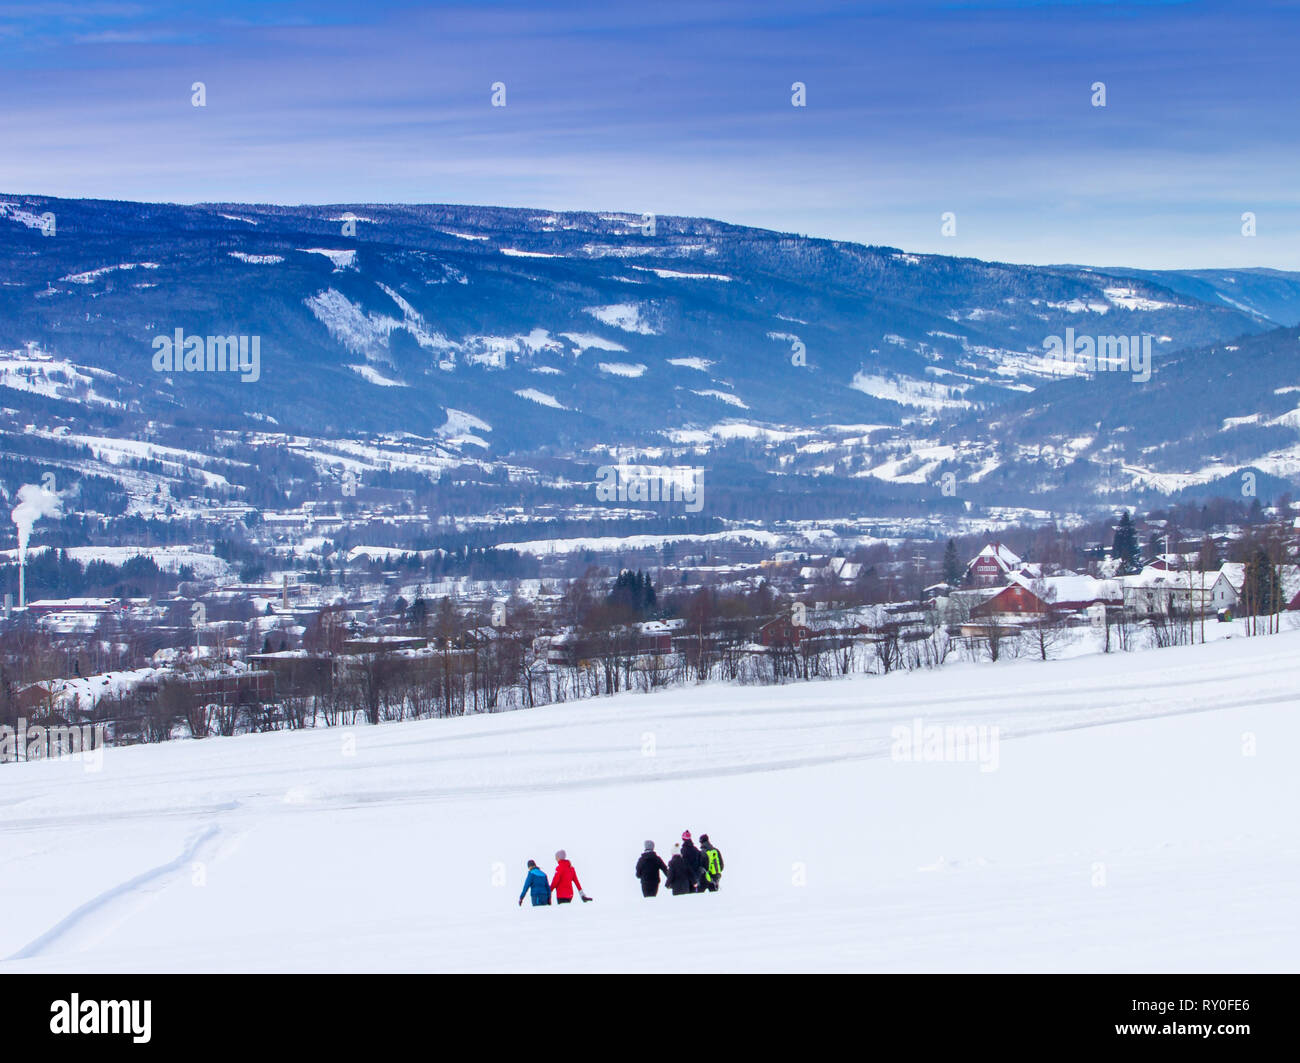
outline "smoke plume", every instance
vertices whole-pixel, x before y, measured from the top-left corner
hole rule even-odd
[[[62,504],[59,494],[41,485],[25,484],[17,492],[18,503],[12,511],[12,519],[17,528],[19,560],[20,565],[25,563],[28,546],[34,523],[44,517],[60,517],[62,513]]]

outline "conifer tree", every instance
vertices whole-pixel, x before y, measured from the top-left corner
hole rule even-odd
[[[1119,573],[1125,575],[1138,573],[1141,569],[1140,548],[1137,532],[1128,511],[1124,511],[1116,529],[1112,549],[1112,556],[1120,561]]]
[[[957,586],[962,580],[965,573],[965,569],[960,560],[954,539],[949,539],[945,551],[943,563],[943,580],[951,586]]]

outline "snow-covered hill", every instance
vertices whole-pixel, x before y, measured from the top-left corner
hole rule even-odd
[[[0,447],[74,475],[93,474],[122,485],[107,511],[158,512],[190,494],[188,465],[224,501],[277,500],[339,474],[338,462],[320,453],[336,446],[419,451],[351,470],[373,483],[375,472],[412,474],[385,486],[420,490],[446,470],[468,465],[480,482],[525,478],[548,486],[586,479],[590,471],[553,467],[613,447],[669,448],[682,463],[708,466],[710,495],[727,514],[769,518],[772,497],[843,495],[821,515],[958,514],[967,503],[1074,512],[1180,491],[1238,494],[1241,470],[1252,470],[1264,499],[1292,489],[1300,476],[1300,426],[1285,398],[1296,385],[1295,335],[1300,275],[1273,271],[1152,272],[991,263],[770,232],[705,219],[437,205],[168,205],[0,196]],[[1063,337],[1097,343],[1151,341],[1150,363],[1141,373],[1079,370],[1072,358],[1048,358],[1046,345]],[[179,334],[219,365],[225,342],[258,343],[257,372],[196,372],[156,358],[156,344]],[[305,460],[289,468],[279,459],[286,447]]]
[[[1048,663],[954,664],[939,671],[774,688],[714,687],[457,720],[265,735],[106,751],[98,773],[72,761],[0,766],[0,877],[10,912],[0,925],[0,970],[619,970],[1294,971],[1300,947],[1293,897],[1300,861],[1294,826],[1300,783],[1292,765],[1300,737],[1299,630],[1271,637]],[[728,864],[718,895],[642,899],[631,869],[646,837],[666,856],[683,828],[709,833]],[[566,848],[595,904],[534,910],[515,906],[528,857],[549,868],[557,848]],[[895,728],[986,727],[980,761],[915,762],[898,758]]]

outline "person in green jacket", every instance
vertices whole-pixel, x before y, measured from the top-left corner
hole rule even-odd
[[[701,852],[704,862],[702,890],[715,892],[719,889],[720,877],[724,866],[722,855],[718,849],[712,845],[707,834],[702,834],[701,839]]]

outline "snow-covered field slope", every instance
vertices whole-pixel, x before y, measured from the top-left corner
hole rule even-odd
[[[0,766],[0,970],[200,970],[204,971],[559,970],[1247,971],[1300,969],[1300,921],[1295,918],[1300,797],[1300,630],[1276,636],[1046,663],[952,664],[941,671],[768,688],[716,686],[474,718],[233,738],[106,751],[99,773],[69,761]],[[683,828],[709,833],[728,863],[719,894],[642,900],[631,868],[646,837],[666,856]],[[995,763],[908,763],[891,757],[891,729],[915,722],[999,727]],[[515,906],[529,856],[550,869],[556,848],[566,848],[595,904],[537,909]]]

